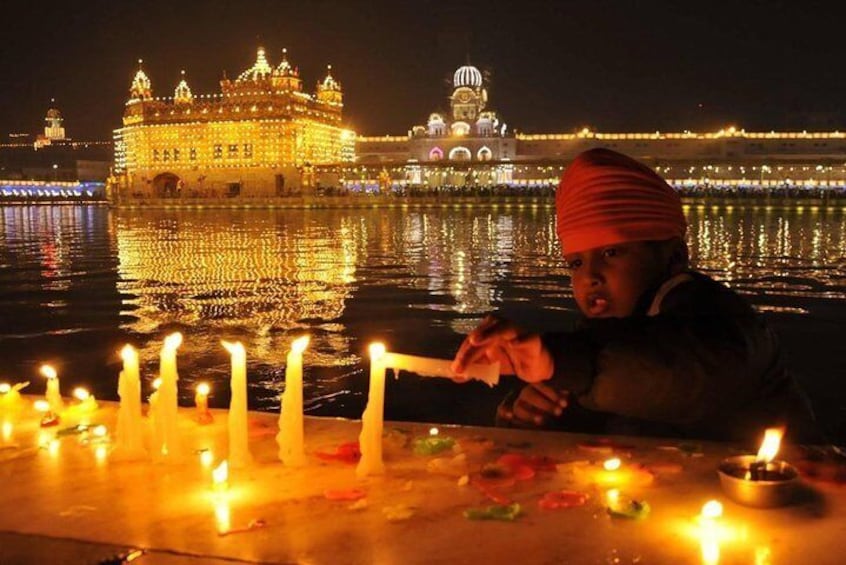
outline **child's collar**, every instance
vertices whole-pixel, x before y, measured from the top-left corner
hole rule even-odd
[[[664,282],[657,290],[646,313],[647,316],[656,316],[660,311],[662,303],[667,294],[679,285],[694,280],[694,277],[688,272],[683,272],[673,276]]]

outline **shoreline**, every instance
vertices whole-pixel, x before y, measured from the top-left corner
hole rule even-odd
[[[505,196],[422,196],[418,197],[386,196],[318,196],[235,199],[229,198],[192,198],[136,200],[125,202],[112,202],[105,200],[76,201],[56,200],[30,200],[26,201],[0,200],[0,208],[8,206],[45,206],[64,205],[107,206],[114,209],[134,210],[139,209],[365,209],[384,208],[388,209],[405,208],[455,208],[476,206],[485,207],[545,207],[554,208],[555,200],[553,194],[532,196],[509,195]],[[690,206],[791,209],[801,210],[805,207],[846,210],[846,196],[742,195],[685,195],[681,197],[683,205]]]

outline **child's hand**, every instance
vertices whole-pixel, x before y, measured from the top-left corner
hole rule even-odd
[[[535,383],[552,378],[553,362],[551,355],[544,347],[539,334],[527,333],[519,328],[510,321],[488,315],[477,328],[470,333],[459,348],[452,365],[453,372],[460,378],[468,366],[475,363],[489,363],[500,362],[501,374],[514,374],[526,382]]]
[[[539,383],[526,386],[521,390],[517,398],[511,403],[504,403],[498,407],[497,418],[509,422],[512,426],[523,427],[540,427],[546,424],[550,419],[560,416],[568,404],[566,394],[562,394],[544,384]]]

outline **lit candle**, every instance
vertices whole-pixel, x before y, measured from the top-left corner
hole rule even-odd
[[[721,534],[717,520],[722,516],[723,510],[722,504],[718,501],[714,500],[710,500],[703,505],[699,518],[699,535],[702,558],[703,565],[716,565],[720,560],[720,546]]]
[[[12,385],[5,383],[0,383],[0,420],[5,424],[11,424],[17,421],[23,406],[19,391],[29,385],[29,382],[19,383]]]
[[[86,425],[91,414],[97,411],[98,407],[96,400],[84,387],[76,387],[72,393],[73,397],[77,400],[77,403],[71,406],[66,412],[70,412],[75,416],[80,418]]]
[[[213,417],[208,408],[208,398],[210,391],[210,385],[205,382],[201,382],[196,387],[195,397],[196,415],[196,421],[202,425],[210,424],[213,420]]]
[[[281,461],[288,466],[303,466],[306,462],[304,447],[303,416],[303,362],[302,355],[309,342],[309,336],[303,336],[293,341],[287,360],[285,375],[285,388],[282,398],[280,414],[278,423],[279,431],[276,437],[279,448],[278,454]]]
[[[222,341],[223,346],[228,350],[231,356],[231,377],[230,381],[231,397],[228,419],[229,443],[229,464],[234,467],[242,467],[248,465],[253,460],[248,447],[247,398],[246,365],[246,354],[243,345],[239,342],[233,343]]]
[[[59,417],[50,410],[50,405],[48,401],[44,399],[37,399],[33,404],[35,410],[42,414],[40,422],[40,427],[48,427],[57,425],[59,422]]]
[[[209,449],[203,449],[200,453],[200,459],[201,465],[205,468],[209,468],[213,464],[214,458],[213,452]]]
[[[225,460],[212,470],[213,488],[216,493],[226,492],[228,489],[228,468],[229,470],[228,462]]]
[[[393,369],[397,371],[404,370],[415,373],[421,376],[451,378],[457,377],[452,368],[452,361],[390,352],[386,352],[384,356],[384,365],[386,369]],[[473,364],[468,367],[463,377],[473,380],[479,380],[492,387],[498,384],[500,364],[498,362],[490,364]]]
[[[181,333],[177,332],[166,337],[160,355],[160,374],[161,384],[157,392],[156,411],[156,425],[160,426],[160,437],[156,438],[158,442],[154,447],[153,452],[157,457],[162,456],[172,459],[178,459],[181,454],[178,435],[178,391],[177,387],[178,375],[176,353],[183,340]]]
[[[362,427],[359,438],[361,457],[357,466],[356,473],[358,477],[364,477],[368,475],[380,474],[384,472],[384,466],[382,458],[382,435],[384,408],[385,368],[383,361],[385,346],[380,343],[374,343],[369,346],[370,362],[370,375],[368,401],[366,408],[362,416]]]
[[[40,371],[43,376],[47,378],[47,385],[45,397],[50,406],[50,410],[57,418],[64,409],[64,403],[60,391],[60,383],[55,369],[49,365],[41,365]]]
[[[147,455],[143,445],[143,436],[139,361],[137,352],[131,345],[127,345],[120,351],[123,362],[123,369],[119,375],[118,392],[120,399],[116,432],[115,454],[118,458],[131,459],[142,458]]]

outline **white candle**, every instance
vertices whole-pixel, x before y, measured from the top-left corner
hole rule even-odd
[[[149,407],[148,414],[152,429],[152,439],[153,453],[160,453],[161,446],[163,443],[162,418],[160,412],[160,404],[158,400],[159,394],[159,390],[161,386],[161,377],[154,379],[152,385],[153,391],[149,397]]]
[[[279,432],[276,437],[279,448],[279,458],[286,466],[303,466],[306,462],[304,447],[303,416],[303,362],[302,355],[309,342],[309,336],[303,336],[293,341],[287,360],[285,375],[285,388],[282,398],[279,420]]]
[[[177,387],[178,375],[176,353],[183,340],[181,333],[177,332],[166,337],[160,355],[160,372],[161,384],[157,393],[156,424],[160,426],[161,436],[159,445],[154,446],[153,454],[157,456],[161,455],[173,459],[177,459],[182,455],[178,435],[178,391]]]
[[[29,382],[19,383],[12,385],[5,383],[0,383],[0,419],[4,425],[16,422],[23,408],[23,403],[19,391],[29,385]]]
[[[223,346],[228,350],[231,356],[231,377],[230,381],[231,397],[228,419],[229,443],[229,465],[236,468],[248,465],[252,459],[248,444],[248,434],[247,413],[248,409],[247,396],[246,363],[246,354],[243,345],[239,342],[233,343],[222,341]]]
[[[384,358],[385,367],[396,371],[404,370],[424,376],[452,378],[456,376],[451,367],[453,361],[390,352],[386,352]],[[479,380],[493,387],[499,383],[499,363],[491,364],[473,364],[468,367],[464,377],[474,380]]]
[[[121,351],[121,356],[123,360],[123,369],[119,375],[118,392],[120,399],[116,431],[115,456],[122,458],[143,458],[146,454],[143,444],[143,435],[139,362],[137,351],[130,345],[126,345]]]
[[[49,365],[41,365],[40,373],[47,378],[47,385],[45,397],[49,404],[51,412],[56,416],[60,415],[64,408],[64,403],[60,391],[60,383],[55,369]]]
[[[382,458],[382,435],[384,412],[385,369],[384,362],[385,346],[380,343],[374,343],[369,346],[370,360],[370,375],[368,401],[366,408],[362,416],[362,427],[359,438],[361,456],[356,471],[357,476],[361,478],[369,475],[380,474],[384,472],[384,466]]]
[[[202,425],[206,425],[213,422],[213,417],[208,407],[208,397],[210,393],[210,385],[205,382],[197,383],[195,394],[196,418],[197,422]]]
[[[66,412],[72,411],[74,415],[80,418],[82,424],[88,424],[90,415],[97,411],[98,407],[95,397],[88,392],[84,387],[76,387],[72,392],[73,396],[78,402],[70,407]]]

